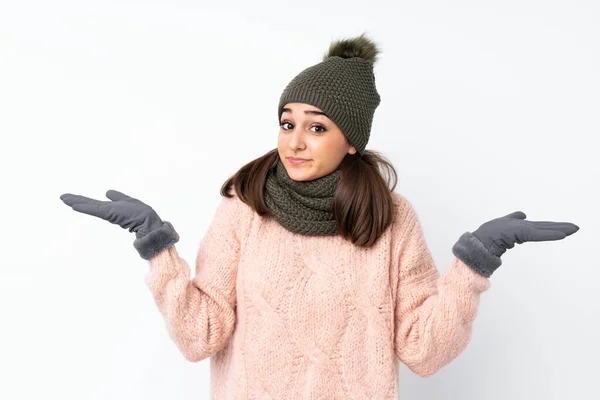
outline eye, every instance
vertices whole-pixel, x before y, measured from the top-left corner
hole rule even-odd
[[[284,121],[279,123],[280,127],[281,127],[285,130],[289,130],[287,129],[282,127],[287,124],[288,124],[292,125],[287,121]]]
[[[323,130],[321,130],[321,131],[317,133],[323,133],[327,131],[327,129],[321,125],[316,124],[318,125],[313,125],[312,128],[317,127]]]

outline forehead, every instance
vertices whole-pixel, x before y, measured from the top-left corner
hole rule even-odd
[[[286,103],[284,107],[293,110],[305,110],[322,111],[321,109],[308,103],[293,102],[291,103]]]

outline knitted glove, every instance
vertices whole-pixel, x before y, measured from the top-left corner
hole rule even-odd
[[[578,231],[579,227],[573,223],[544,221],[525,221],[526,215],[521,211],[517,211],[502,217],[494,219],[483,224],[472,233],[466,232],[462,235],[452,249],[453,254],[474,270],[484,276],[489,278],[492,274],[502,263],[500,257],[508,249],[514,247],[515,243],[520,243],[531,241],[552,241],[562,239]]]
[[[147,260],[179,241],[179,236],[170,222],[161,220],[157,213],[148,205],[141,201],[114,190],[108,190],[105,196],[113,201],[100,201],[83,196],[66,193],[60,196],[62,201],[76,211],[98,217],[136,233],[136,240],[132,243],[143,259]]]

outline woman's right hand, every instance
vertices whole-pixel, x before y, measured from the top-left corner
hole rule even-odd
[[[119,226],[132,232],[136,232],[136,237],[140,238],[144,236],[148,233],[163,226],[163,222],[156,212],[148,205],[137,199],[133,198],[115,190],[108,190],[105,196],[112,201],[102,201],[89,198],[84,196],[67,193],[60,196],[62,201],[76,211],[103,219]]]
[[[133,245],[143,259],[148,260],[179,241],[179,236],[170,222],[161,220],[157,213],[148,205],[137,199],[133,198],[115,190],[108,190],[105,195],[112,201],[100,201],[83,196],[66,193],[60,196],[62,201],[76,211],[94,216],[105,220],[137,234]]]

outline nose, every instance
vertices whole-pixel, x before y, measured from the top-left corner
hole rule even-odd
[[[304,148],[303,134],[301,130],[297,129],[291,133],[291,136],[289,140],[289,148],[292,150],[300,149],[300,150]]]

